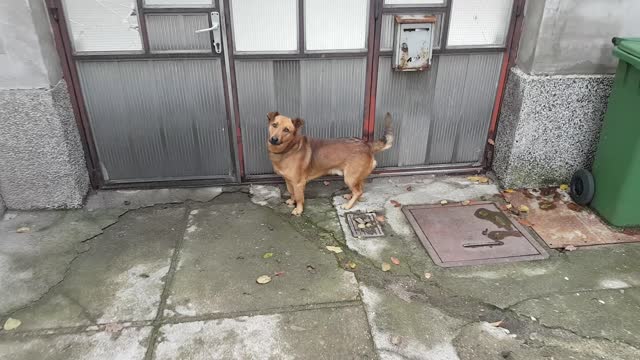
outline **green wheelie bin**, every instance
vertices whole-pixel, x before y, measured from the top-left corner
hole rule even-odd
[[[613,38],[614,46],[613,53],[619,60],[612,91],[600,136],[599,142],[591,174],[585,170],[578,171],[572,179],[570,192],[575,201],[583,205],[587,204],[611,225],[619,227],[631,227],[640,226],[640,38]]]

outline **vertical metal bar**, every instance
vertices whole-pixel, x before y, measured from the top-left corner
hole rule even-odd
[[[449,25],[451,16],[452,8],[452,2],[456,0],[447,0],[446,5],[446,9],[443,17],[443,21],[441,35],[440,49],[445,50],[447,47],[448,43],[448,39]]]
[[[138,17],[138,22],[142,39],[143,46],[145,55],[150,53],[150,49],[148,33],[146,23],[146,19],[144,7],[143,0],[136,0],[136,5],[137,9],[136,9]]]
[[[366,69],[365,92],[364,107],[363,128],[362,135],[363,139],[368,140],[371,93],[371,82],[373,74],[373,61],[374,51],[375,35],[376,13],[376,0],[369,0],[369,7],[367,37],[367,60]]]
[[[491,166],[496,135],[496,131],[506,84],[508,77],[508,70],[514,64],[519,43],[526,0],[514,0],[512,11],[512,15],[506,42],[507,49],[504,54],[497,91],[494,104],[491,121],[488,132],[482,162],[484,168]]]
[[[304,0],[298,0],[298,5],[297,9],[298,13],[298,54],[304,54],[305,50],[305,31],[304,8]]]
[[[368,88],[370,92],[369,97],[368,117],[363,130],[365,133],[363,137],[367,140],[372,140],[374,137],[375,129],[376,107],[377,84],[380,52],[380,42],[382,22],[382,16],[383,0],[374,0],[374,12],[375,25],[374,34],[374,41],[372,45],[373,51],[371,57],[371,68],[370,85]]]
[[[221,0],[219,4],[224,6],[220,9],[222,22],[224,20],[224,34],[227,45],[224,52],[228,65],[227,70],[230,81],[229,86],[227,90],[231,98],[232,118],[234,121],[234,143],[236,147],[237,155],[236,163],[238,171],[236,175],[239,182],[246,178],[244,159],[244,155],[242,139],[242,133],[239,110],[239,103],[237,89],[237,82],[235,70],[234,48],[232,27],[231,23],[232,21],[230,8],[232,0]]]
[[[47,6],[57,51],[60,57],[63,73],[73,110],[74,115],[81,139],[86,163],[92,188],[97,189],[105,182],[99,169],[99,162],[96,147],[84,105],[84,101],[78,80],[78,76],[73,57],[73,51],[65,19],[64,9],[61,0],[47,0]]]

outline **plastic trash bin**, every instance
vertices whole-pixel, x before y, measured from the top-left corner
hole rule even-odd
[[[571,184],[571,194],[578,203],[587,204],[612,225],[621,227],[640,226],[640,38],[613,38],[614,46],[613,53],[619,60],[611,95],[609,101],[591,174],[583,170],[575,174]]]

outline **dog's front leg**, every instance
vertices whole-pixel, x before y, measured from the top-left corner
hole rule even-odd
[[[295,204],[294,188],[290,181],[285,179],[288,193],[289,191],[290,197],[290,198],[286,200],[286,204],[289,206],[294,206]]]
[[[293,194],[296,206],[292,211],[292,215],[296,216],[300,216],[303,211],[304,201],[304,192],[306,184],[305,180],[293,184]]]

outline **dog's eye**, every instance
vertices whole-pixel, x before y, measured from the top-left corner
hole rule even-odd
[[[284,128],[284,130],[283,131],[288,133],[289,132],[290,132],[289,128]]]
[[[275,123],[273,123],[272,126],[273,128],[277,128],[277,124]]]

